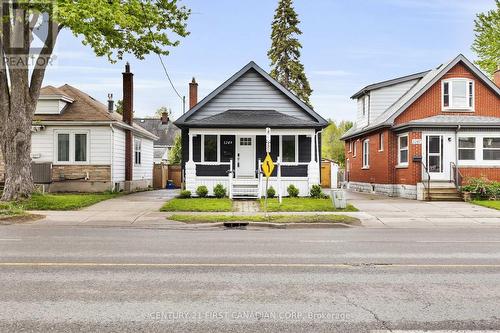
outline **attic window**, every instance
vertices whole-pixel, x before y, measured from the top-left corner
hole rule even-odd
[[[453,78],[455,79],[442,80],[442,104],[443,110],[461,110],[472,111],[474,106],[474,81],[469,79],[461,78]]]
[[[370,95],[369,97],[369,95],[365,95],[363,99],[363,115],[364,117],[369,110]]]

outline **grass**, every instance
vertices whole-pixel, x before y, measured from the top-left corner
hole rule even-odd
[[[233,215],[184,214],[183,214],[174,214],[167,219],[187,223],[204,223],[227,222],[261,222],[284,223],[354,223],[360,221],[353,217],[342,215],[325,214],[321,215],[270,215],[268,218],[263,215],[243,215],[239,216]]]
[[[482,206],[494,209],[500,210],[500,200],[475,200],[471,203]]]
[[[268,199],[268,206],[267,208],[269,212],[297,212],[320,211],[359,211],[349,203],[345,209],[335,209],[330,198],[326,199],[302,198],[283,198],[281,205],[277,198]],[[260,203],[261,210],[264,210],[265,200],[261,198]]]
[[[102,201],[114,198],[123,194],[117,193],[105,192],[106,193],[80,194],[34,194],[30,199],[18,202],[17,205],[26,210],[57,210],[61,211],[76,210],[87,207]]]
[[[215,198],[191,198],[187,199],[175,198],[165,203],[160,210],[168,212],[183,211],[206,212],[228,212],[232,211],[232,202],[230,199],[226,198],[219,199]]]
[[[6,219],[14,217],[22,216],[26,215],[26,214],[23,208],[16,204],[12,203],[4,202],[0,202],[0,220]]]

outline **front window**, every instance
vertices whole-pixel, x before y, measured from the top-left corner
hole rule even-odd
[[[75,135],[75,149],[74,154],[75,162],[86,162],[87,160],[87,134],[82,133],[78,133],[76,134]]]
[[[484,138],[483,139],[483,160],[500,160],[500,137],[486,137]]]
[[[286,135],[282,137],[282,153],[283,159],[282,157],[283,162],[296,162],[296,136]]]
[[[134,144],[134,161],[136,165],[140,165],[142,161],[142,143],[140,139],[135,139]]]
[[[354,141],[353,144],[353,156],[354,158],[357,154],[357,141]]]
[[[473,109],[474,101],[474,81],[467,79],[450,79],[448,80],[444,80],[442,84],[442,101],[443,109],[447,110],[460,109],[464,109],[469,110]]]
[[[459,149],[458,147],[459,160],[475,160],[475,151],[476,141],[475,137],[460,137],[459,140]]]
[[[404,136],[399,136],[398,141],[398,164],[401,165],[408,165],[408,135],[402,135]]]
[[[204,135],[204,161],[207,162],[217,162],[217,135]]]
[[[379,135],[379,151],[383,151],[384,149],[384,135],[385,134],[381,133]]]
[[[368,168],[369,166],[369,140],[364,140],[363,143],[363,168]]]
[[[70,160],[70,134],[66,133],[61,133],[57,135],[57,143],[58,149],[57,158],[58,162],[69,162]]]

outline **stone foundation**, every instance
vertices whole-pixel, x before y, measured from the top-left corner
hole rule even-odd
[[[61,181],[73,181],[110,182],[111,178],[111,165],[53,165],[52,170],[52,179],[54,182]]]
[[[379,184],[356,182],[348,182],[348,188],[355,191],[369,193],[374,193],[381,194],[389,196],[400,197],[410,199],[417,199],[417,186],[413,185],[397,184]]]

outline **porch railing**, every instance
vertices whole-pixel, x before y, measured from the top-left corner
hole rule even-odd
[[[421,166],[422,164],[423,170],[424,170],[427,177],[426,182],[424,181],[422,181],[422,183],[424,187],[424,191],[425,195],[424,200],[428,200],[427,201],[431,200],[430,195],[430,174],[427,167],[423,161],[421,159],[420,161]],[[427,185],[426,183],[427,181]]]
[[[462,185],[463,176],[462,175],[459,168],[457,166],[454,162],[450,162],[450,182],[453,182],[458,191]]]

